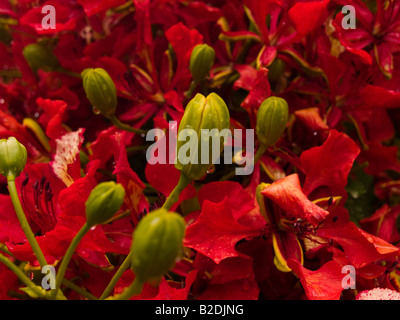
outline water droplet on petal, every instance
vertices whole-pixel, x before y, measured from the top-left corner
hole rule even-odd
[[[86,250],[80,250],[82,251],[78,254],[84,259],[86,259],[90,257],[90,253]]]
[[[213,174],[215,171],[215,165],[213,164],[208,168],[207,173],[208,174]]]
[[[101,113],[101,111],[95,107],[92,108],[94,114],[95,113],[97,115]]]

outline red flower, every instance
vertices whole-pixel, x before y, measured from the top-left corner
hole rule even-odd
[[[310,270],[303,267],[298,261],[291,259],[288,264],[300,279],[308,299],[313,300],[338,300],[343,289],[342,284],[342,280],[345,275],[341,273],[342,267],[339,263],[332,260],[323,265],[317,270]]]
[[[347,184],[347,179],[354,162],[360,151],[359,147],[346,135],[335,130],[330,130],[328,137],[322,145],[318,147],[314,147],[303,152],[300,157],[301,165],[306,176],[303,192],[308,195],[317,189],[322,187],[329,188],[330,196],[344,196],[346,192],[344,188]]]
[[[375,58],[379,68],[386,77],[391,78],[394,66],[393,59],[393,54],[399,51],[399,45],[398,41],[399,35],[399,4],[395,2],[391,2],[377,1],[376,12],[372,12],[364,3],[358,0],[343,2],[344,5],[353,5],[357,14],[358,24],[356,29],[344,30],[341,25],[343,14],[338,14],[334,21],[339,40],[344,47],[351,52],[359,55],[363,54],[361,50],[366,50],[371,56]]]
[[[187,228],[184,245],[188,247],[192,248],[210,258],[216,263],[220,262],[224,259],[237,256],[238,254],[235,248],[236,243],[243,239],[255,237],[263,233],[263,227],[265,223],[259,214],[254,209],[254,201],[242,188],[239,184],[228,182],[218,182],[209,184],[199,191],[200,204],[202,209],[198,217]],[[189,223],[192,222],[189,215]]]
[[[297,173],[291,175],[266,186],[261,192],[265,196],[274,202],[284,212],[283,215],[289,219],[296,218],[309,222],[314,225],[316,225],[324,219],[329,213],[309,200],[303,192],[300,183]],[[278,222],[275,218],[275,222]]]

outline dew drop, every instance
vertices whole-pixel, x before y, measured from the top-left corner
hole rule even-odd
[[[90,253],[86,250],[80,250],[82,251],[78,254],[83,258],[86,259],[90,257]]]
[[[92,108],[94,114],[98,115],[99,113],[100,115],[101,111],[95,107]]]
[[[215,171],[215,165],[213,164],[208,168],[207,173],[208,174],[213,174]]]

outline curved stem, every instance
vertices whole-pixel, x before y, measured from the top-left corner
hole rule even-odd
[[[118,281],[124,272],[127,270],[131,263],[131,252],[130,252],[118,269],[102,294],[99,299],[102,300],[108,297]]]
[[[269,147],[263,144],[260,144],[260,145],[255,155],[254,160],[254,164],[257,164],[258,163],[262,156],[268,148]]]
[[[4,263],[24,284],[36,294],[41,297],[45,297],[42,292],[26,275],[23,271],[19,268],[10,260],[5,256],[2,254],[0,254],[0,262]]]
[[[59,291],[61,284],[64,278],[67,267],[77,246],[85,234],[90,230],[91,226],[90,226],[85,223],[78,232],[73,239],[62,261],[59,269],[58,270],[56,278],[56,289],[53,290],[52,295],[56,296],[58,291]]]
[[[109,118],[111,122],[112,122],[114,126],[122,130],[130,132],[138,133],[140,134],[148,132],[146,130],[138,129],[132,127],[126,124],[121,122],[115,115],[110,116]]]
[[[84,289],[83,289],[71,281],[66,279],[63,279],[63,284],[69,288],[85,297],[90,300],[98,300],[98,298],[89,292]]]
[[[132,284],[120,294],[109,298],[109,299],[118,300],[128,300],[133,296],[141,293],[144,283],[136,277]]]
[[[178,183],[168,197],[162,207],[162,208],[167,210],[168,212],[174,204],[178,202],[180,193],[190,184],[192,180],[187,177],[183,174],[181,172],[180,177],[180,178]]]
[[[34,235],[31,229],[22,207],[19,199],[15,183],[15,180],[11,179],[7,179],[8,184],[9,192],[16,214],[19,221],[22,229],[27,239],[30,244],[35,255],[41,267],[42,267],[48,264]]]

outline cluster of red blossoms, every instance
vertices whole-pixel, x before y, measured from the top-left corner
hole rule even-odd
[[[360,292],[377,288],[400,291],[399,249],[400,179],[400,2],[393,0],[213,0],[206,1],[176,0],[9,0],[1,0],[0,8],[0,138],[15,137],[27,150],[27,164],[15,181],[22,208],[46,261],[57,271],[72,241],[86,220],[85,205],[92,190],[102,182],[115,181],[125,188],[124,204],[112,220],[90,228],[80,241],[70,260],[61,289],[64,297],[71,299],[99,299],[113,279],[117,280],[108,295],[122,293],[136,277],[131,268],[122,268],[131,248],[132,234],[142,219],[155,209],[161,207],[179,181],[180,173],[173,164],[151,164],[146,161],[146,150],[151,144],[143,133],[156,127],[168,132],[170,120],[180,122],[189,101],[197,94],[217,93],[225,102],[230,112],[230,130],[255,129],[257,111],[263,101],[272,96],[285,99],[289,107],[289,116],[283,135],[263,153],[250,175],[234,175],[235,164],[218,164],[201,179],[192,182],[182,191],[171,209],[186,218],[186,229],[181,252],[174,266],[156,283],[147,284],[131,299],[244,299],[355,299]],[[32,282],[39,286],[44,275],[15,213],[6,178],[0,177],[0,247],[2,259],[18,266],[18,273],[6,264],[0,263],[0,299],[38,298],[26,285]],[[81,73],[88,68],[101,68],[107,71],[116,86],[118,104],[114,115],[124,126],[117,126],[91,105],[83,87]],[[189,67],[192,49],[204,43],[215,50],[215,58],[205,81],[195,82]],[[50,4],[55,10],[55,28],[44,28],[42,7]],[[342,22],[348,18],[341,10],[344,5],[353,6],[356,17],[356,28],[344,28]],[[40,45],[41,51],[32,58],[24,49],[31,44]],[[260,146],[255,135],[255,148]]]

